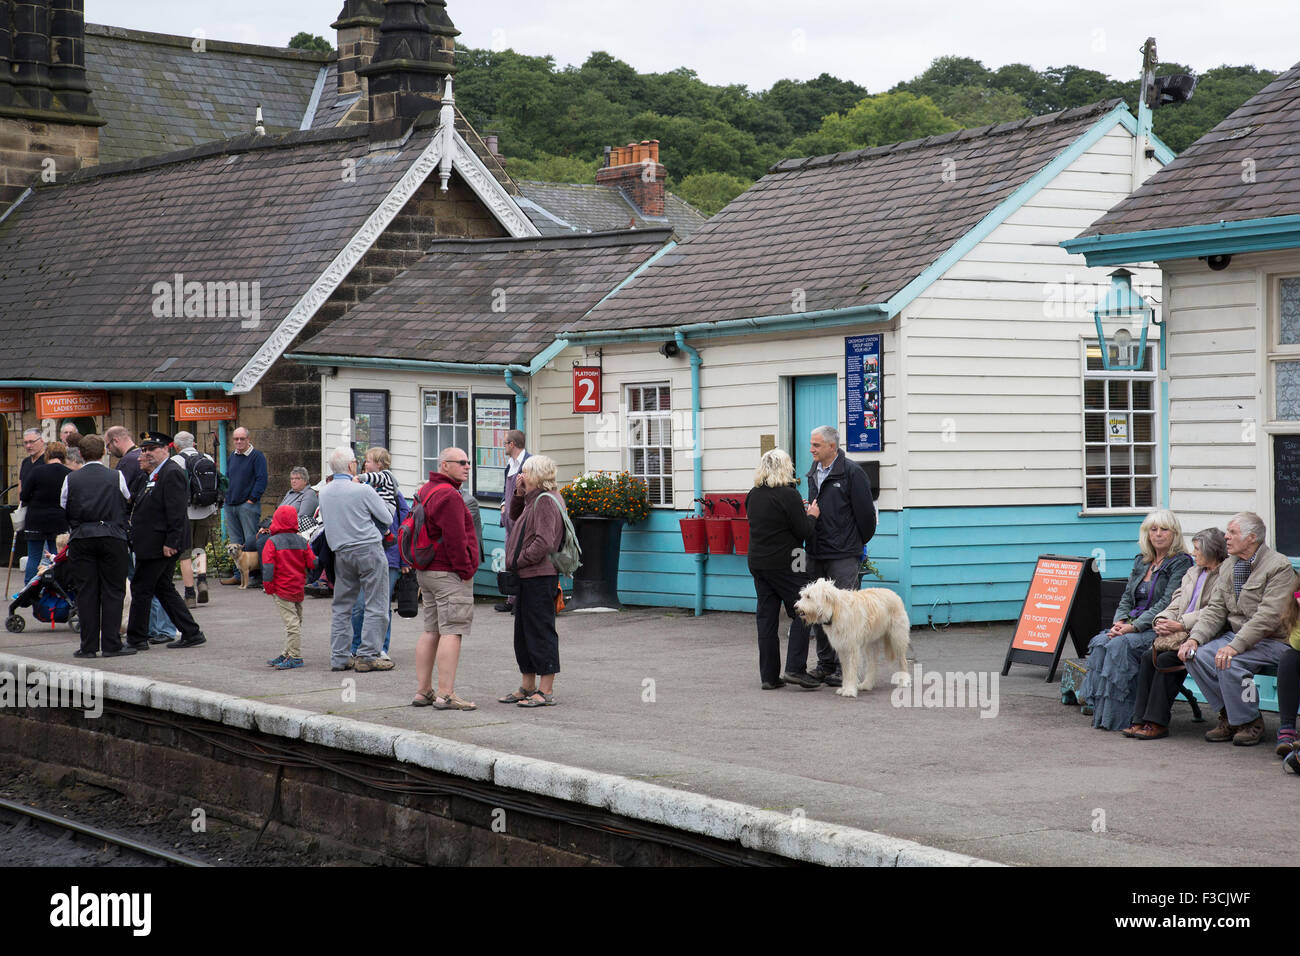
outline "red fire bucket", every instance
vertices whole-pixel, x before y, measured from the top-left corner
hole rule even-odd
[[[688,554],[696,554],[705,553],[707,549],[706,519],[702,517],[692,517],[679,520],[684,546],[684,552]]]
[[[727,554],[732,552],[732,518],[718,518],[706,519],[706,523],[709,554]]]
[[[740,517],[730,519],[735,551],[736,555],[747,555],[750,530],[748,519]]]

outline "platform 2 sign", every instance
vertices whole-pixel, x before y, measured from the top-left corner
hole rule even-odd
[[[1077,651],[1084,652],[1088,640],[1096,633],[1100,595],[1100,578],[1091,558],[1044,555],[1039,557],[1002,671],[1004,677],[1014,662],[1048,667],[1047,683],[1054,680],[1066,633],[1070,632]]]

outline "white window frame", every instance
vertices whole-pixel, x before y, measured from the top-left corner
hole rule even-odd
[[[653,485],[647,480],[651,508],[670,509],[674,507],[674,436],[672,410],[673,399],[671,381],[626,383],[623,387],[624,409],[624,465],[629,474],[644,479],[661,478],[660,487],[661,493],[656,501]],[[633,430],[635,420],[662,419],[667,423],[667,444],[633,444]],[[669,405],[668,409],[658,409],[652,412],[632,411],[632,391],[639,389],[666,389]],[[661,450],[660,469],[657,474],[638,474],[633,465],[633,451],[657,449]],[[664,450],[670,463],[667,468],[663,468]]]
[[[1080,404],[1081,411],[1082,483],[1082,514],[1109,515],[1132,513],[1144,514],[1161,506],[1161,404],[1158,366],[1159,340],[1153,337],[1148,338],[1146,357],[1150,371],[1125,371],[1088,368],[1088,350],[1097,348],[1095,336],[1082,338],[1082,365]],[[1100,380],[1103,384],[1103,407],[1100,411],[1110,421],[1111,381],[1128,381],[1128,407],[1119,410],[1125,414],[1129,440],[1125,442],[1088,442],[1088,415],[1098,411],[1087,406],[1087,383]],[[1148,382],[1151,390],[1151,441],[1134,442],[1134,411],[1132,404],[1132,386],[1133,382]],[[1118,445],[1128,446],[1130,468],[1128,473],[1111,473],[1111,449]],[[1112,480],[1125,478],[1129,481],[1129,503],[1117,505],[1111,504]],[[1107,501],[1105,505],[1098,506],[1089,504],[1089,481],[1105,481]],[[1091,449],[1106,452],[1106,471],[1102,474],[1090,474],[1088,468]],[[1149,448],[1151,452],[1151,472],[1137,473],[1134,452],[1137,448]],[[1151,480],[1151,504],[1136,505],[1136,479]]]
[[[442,448],[451,445],[439,443],[439,447],[428,448],[426,429],[435,426],[426,425],[424,417],[426,397],[429,393],[446,392],[463,393],[465,397],[467,418],[465,424],[449,423],[438,423],[437,428],[451,428],[454,436],[456,429],[465,428],[465,444],[455,441],[455,446],[464,448],[472,463],[474,454],[473,443],[474,438],[473,429],[472,390],[467,386],[452,386],[433,385],[419,387],[419,429],[422,465],[421,484],[430,472],[438,470],[438,458]]]
[[[1282,282],[1289,279],[1300,280],[1300,273],[1276,273],[1268,276],[1266,293],[1268,305],[1267,312],[1268,335],[1265,362],[1265,374],[1267,402],[1265,419],[1273,433],[1286,433],[1294,431],[1300,424],[1300,419],[1279,419],[1277,407],[1276,367],[1279,363],[1300,361],[1300,344],[1281,344],[1281,298]]]

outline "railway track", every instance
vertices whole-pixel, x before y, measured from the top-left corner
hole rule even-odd
[[[80,823],[6,799],[0,800],[0,831],[5,837],[22,839],[24,843],[44,838],[50,845],[63,848],[67,841],[84,846],[89,851],[100,852],[107,848],[112,853],[96,860],[103,865],[129,865],[133,863],[159,866],[208,867],[205,862],[137,841],[127,836]]]

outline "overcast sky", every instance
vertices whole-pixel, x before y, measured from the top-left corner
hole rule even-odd
[[[739,83],[761,91],[780,78],[809,79],[825,71],[879,92],[924,70],[933,58],[947,53],[973,57],[992,67],[1024,61],[1037,69],[1072,64],[1126,79],[1138,76],[1142,40],[1155,35],[1160,56],[1202,70],[1227,63],[1282,70],[1300,60],[1295,0],[1252,0],[1248,5],[1224,0],[1179,0],[1175,3],[1093,0],[1063,3],[1058,0],[805,0],[797,5],[781,0],[448,0],[448,10],[464,45],[554,56],[558,64],[581,64],[593,50],[603,50],[631,64],[638,72],[660,72],[686,65],[711,84]],[[337,41],[329,26],[343,5],[337,0],[85,0],[87,21],[160,32],[281,46],[300,29]]]

